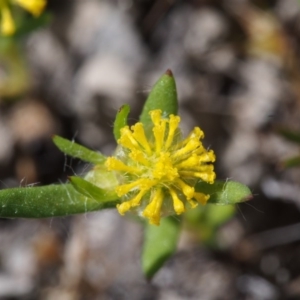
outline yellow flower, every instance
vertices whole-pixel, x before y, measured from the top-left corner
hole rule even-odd
[[[121,136],[118,141],[119,147],[115,157],[109,157],[106,162],[106,167],[110,170],[116,171],[121,183],[116,189],[116,192],[123,202],[116,207],[121,215],[130,210],[134,211],[147,218],[151,224],[159,225],[161,216],[183,213],[187,207],[193,208],[200,203],[205,205],[210,196],[195,191],[194,186],[197,181],[201,180],[210,183],[214,183],[215,175],[211,162],[215,162],[215,156],[212,150],[207,151],[203,146],[200,140],[205,136],[199,127],[194,128],[185,140],[181,138],[181,133],[178,127],[180,120],[179,116],[172,115],[168,118],[163,118],[161,110],[154,110],[149,112],[154,125],[152,131],[144,128],[143,123],[137,123],[130,128],[126,126],[121,129]]]
[[[1,25],[1,33],[6,36],[14,34],[15,30],[15,25],[11,12],[10,5],[13,4],[21,6],[21,7],[29,12],[36,17],[38,17],[42,12],[43,11],[46,4],[46,0],[0,0]]]

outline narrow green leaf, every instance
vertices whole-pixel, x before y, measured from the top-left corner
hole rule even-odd
[[[189,210],[185,212],[184,217],[185,224],[188,229],[192,231],[195,236],[199,241],[199,242],[204,243],[208,246],[213,247],[218,247],[217,231],[219,227],[229,220],[234,216],[236,209],[235,205],[207,205],[203,206],[199,205],[195,208]]]
[[[77,192],[71,184],[62,184],[60,185],[53,185],[38,187],[33,187],[17,188],[0,190],[0,217],[9,218],[40,218],[72,215],[73,214],[84,213],[111,207],[115,207],[115,203],[113,202],[100,203]]]
[[[300,131],[293,131],[288,129],[282,128],[281,127],[278,131],[279,134],[287,140],[291,142],[294,142],[300,144]]]
[[[90,198],[100,203],[116,200],[118,199],[118,196],[113,192],[108,191],[104,189],[102,189],[92,183],[81,178],[80,177],[72,176],[73,177],[69,177],[69,179],[71,183],[77,191],[85,196]]]
[[[142,268],[145,275],[148,279],[152,278],[154,274],[158,271],[167,259],[175,252],[178,238],[179,236],[179,222],[171,217],[161,219],[161,224],[157,226],[146,224],[145,231],[143,250],[142,255]]]
[[[297,157],[293,157],[286,160],[282,163],[282,167],[287,168],[295,167],[299,167],[300,165],[300,156],[295,156]]]
[[[126,104],[122,106],[117,113],[114,124],[114,130],[113,128],[114,136],[117,142],[120,137],[120,129],[127,125],[127,118],[130,111],[130,106]]]
[[[200,182],[196,184],[195,188],[197,192],[201,192],[205,194],[209,194],[210,196],[208,203],[211,203],[221,205],[234,204],[250,200],[252,197],[252,193],[248,187],[238,182],[230,181],[217,181],[213,184],[209,184],[204,182]]]
[[[175,80],[171,71],[167,70],[165,74],[158,80],[152,89],[144,105],[142,112],[140,116],[140,120],[146,127],[152,124],[149,114],[150,111],[156,109],[161,109],[163,113],[163,116],[167,117],[171,114],[177,114],[178,110],[178,104],[176,86]]]
[[[207,205],[203,206],[199,204],[196,208],[185,211],[184,217],[186,221],[196,227],[199,223],[203,228],[203,226],[215,228],[221,225],[231,218],[234,214],[236,210],[235,206],[231,205]]]
[[[87,148],[72,141],[70,141],[59,136],[55,135],[53,138],[53,141],[58,148],[64,153],[68,155],[73,157],[78,158],[84,161],[95,164],[102,164],[105,162],[106,158],[105,156],[98,152],[93,151]]]

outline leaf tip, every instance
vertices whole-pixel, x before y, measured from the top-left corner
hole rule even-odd
[[[242,202],[247,202],[253,199],[253,195],[251,194],[243,198]]]
[[[171,77],[173,77],[173,74],[171,70],[170,69],[166,69],[168,70],[165,72],[165,75],[167,75]]]
[[[124,108],[125,106],[126,108],[126,104],[124,104],[118,109],[118,113],[120,113]]]

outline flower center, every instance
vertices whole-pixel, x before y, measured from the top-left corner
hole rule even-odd
[[[173,167],[172,161],[170,157],[170,153],[166,152],[167,153],[160,153],[159,157],[157,161],[154,166],[152,173],[153,178],[161,181],[164,182],[174,181],[175,179],[179,177],[179,176],[177,168]]]

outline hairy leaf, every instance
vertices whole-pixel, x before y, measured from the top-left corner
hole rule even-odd
[[[219,205],[223,205],[234,204],[250,200],[252,197],[252,193],[248,187],[238,182],[230,181],[217,181],[213,184],[209,184],[204,182],[200,182],[196,184],[195,189],[197,192],[201,192],[205,194],[209,194],[210,196],[208,203],[218,204]]]
[[[64,153],[68,155],[73,157],[78,158],[84,161],[95,164],[102,164],[105,162],[106,158],[105,156],[98,152],[93,151],[87,148],[72,141],[70,141],[59,136],[55,135],[53,138],[53,141],[58,148]]]
[[[115,192],[111,192],[108,190],[102,189],[92,183],[81,178],[79,177],[73,176],[69,178],[69,179],[71,183],[77,191],[85,196],[90,198],[100,203],[106,202],[119,199]]]
[[[177,114],[178,110],[178,104],[176,86],[175,80],[171,71],[167,70],[165,74],[158,80],[152,89],[144,105],[143,110],[140,116],[140,120],[146,127],[152,124],[149,114],[150,111],[156,109],[162,109],[163,116],[167,117],[171,114]]]
[[[111,207],[115,207],[115,203],[113,202],[100,203],[77,192],[71,184],[62,184],[60,185],[53,185],[38,187],[30,187],[16,188],[0,190],[0,217],[11,218],[38,218],[73,215],[72,214],[84,213]]]
[[[158,271],[167,259],[175,252],[178,238],[179,234],[179,222],[171,217],[161,219],[161,222],[160,226],[156,226],[148,224],[145,225],[145,232],[143,249],[142,256],[142,268],[145,275],[148,279],[152,278],[154,274]]]
[[[117,142],[120,137],[120,129],[127,125],[127,118],[130,111],[130,106],[126,104],[122,106],[117,113],[114,123],[114,130],[113,128],[114,136]]]

